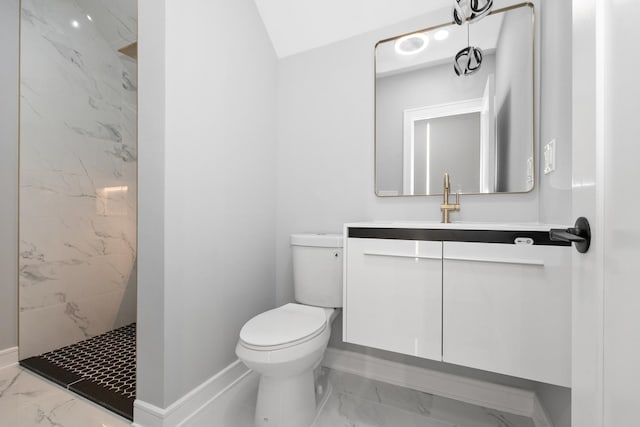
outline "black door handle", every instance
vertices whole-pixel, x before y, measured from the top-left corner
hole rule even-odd
[[[577,219],[574,227],[566,229],[551,229],[549,233],[550,240],[556,241],[573,242],[579,253],[586,253],[590,247],[591,235],[590,226],[588,220],[583,217]]]

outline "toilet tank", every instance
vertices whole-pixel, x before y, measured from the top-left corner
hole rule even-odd
[[[292,254],[295,300],[302,304],[323,307],[342,307],[343,287],[343,236],[338,234],[293,234],[290,239]]]

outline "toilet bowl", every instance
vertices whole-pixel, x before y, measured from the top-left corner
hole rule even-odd
[[[320,364],[329,340],[332,320],[335,316],[336,310],[305,306],[298,304],[288,304],[257,316],[243,327],[236,349],[236,354],[248,367],[260,375],[255,417],[255,426],[302,427],[311,426],[316,414],[316,398],[313,371]],[[271,328],[267,332],[265,325]]]
[[[256,427],[310,427],[317,413],[317,403],[313,372],[320,364],[329,340],[332,322],[338,312],[337,308],[342,306],[342,235],[293,235],[291,239],[294,263],[294,278],[296,299],[305,303],[290,303],[257,315],[247,322],[242,328],[236,348],[236,354],[248,367],[260,375],[254,423]]]

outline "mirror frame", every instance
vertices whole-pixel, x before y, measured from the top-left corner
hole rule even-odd
[[[494,195],[525,194],[533,192],[537,187],[538,174],[537,145],[538,134],[537,109],[536,97],[537,91],[536,78],[538,75],[537,71],[536,50],[536,16],[535,5],[530,2],[523,2],[491,11],[487,16],[498,14],[525,7],[529,7],[531,11],[532,50],[532,80],[531,84],[533,111],[532,147],[533,171],[533,183],[530,189],[526,191],[514,192],[470,193],[459,193],[464,196],[471,195]],[[377,186],[377,177],[378,173],[377,158],[378,154],[377,131],[377,49],[380,44],[396,40],[402,37],[419,32],[433,31],[442,28],[457,24],[452,19],[452,21],[390,37],[379,41],[374,46],[373,65],[374,75],[374,146],[374,193],[376,197],[385,198],[416,197],[443,196],[443,192],[430,194],[416,194],[380,195]]]

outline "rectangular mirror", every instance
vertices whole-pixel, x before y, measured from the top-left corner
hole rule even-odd
[[[534,187],[534,9],[530,3],[497,10],[479,20],[461,25],[447,24],[378,42],[375,51],[375,92],[376,98],[375,141],[376,195],[381,196],[410,196],[443,194],[443,173],[450,173],[452,190],[462,194],[517,193],[531,191]],[[479,47],[483,55],[479,68],[471,74],[458,76],[454,68],[455,56],[467,46]],[[466,65],[466,58],[461,58],[459,64]]]

